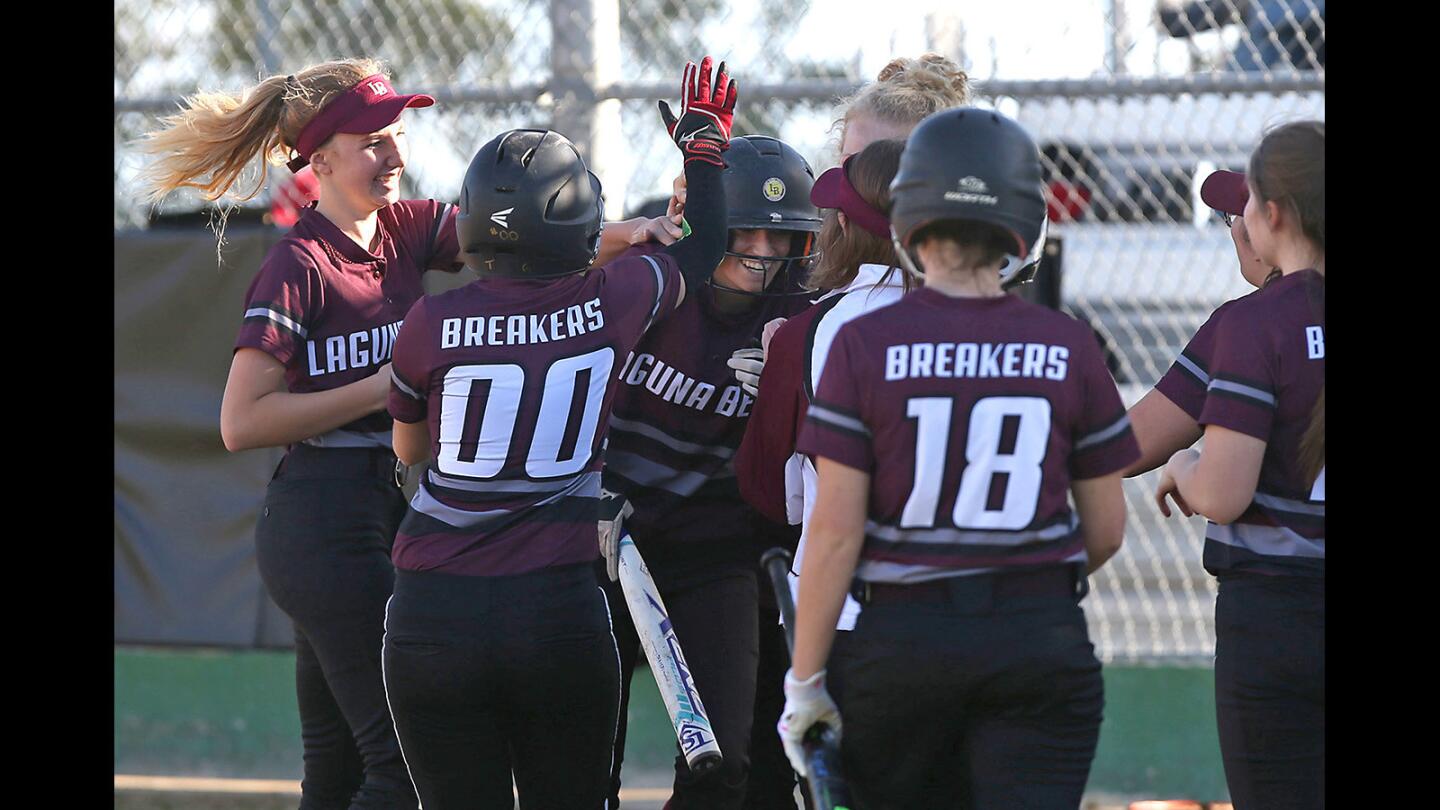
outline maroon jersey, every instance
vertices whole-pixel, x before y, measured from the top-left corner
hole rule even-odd
[[[1157,383],[1154,388],[1179,407],[1193,419],[1198,420],[1204,403],[1209,382],[1217,327],[1226,312],[1237,302],[1256,294],[1252,293],[1246,296],[1226,302],[1216,309],[1190,340],[1172,365]]]
[[[739,494],[733,459],[745,431],[754,399],[740,387],[727,363],[735,349],[756,346],[764,324],[773,318],[789,316],[809,304],[804,296],[755,298],[756,307],[731,316],[713,306],[713,289],[707,285],[687,296],[676,315],[652,330],[624,363],[606,450],[605,488],[625,494],[636,511],[624,523],[648,560],[657,544],[729,542],[741,534],[749,544],[728,551],[753,562],[759,546],[768,546],[771,528],[763,523]]]
[[[924,288],[841,327],[830,353],[797,448],[869,473],[871,483],[864,545],[856,575],[865,581],[914,582],[1015,567],[1084,562],[1086,555],[1078,521],[1066,500],[1071,481],[1117,473],[1140,455],[1114,381],[1091,329],[1068,316],[1012,296],[956,299]]]
[[[623,257],[603,267],[551,281],[484,279],[414,304],[396,340],[389,410],[396,420],[411,423],[427,420],[433,455],[397,534],[392,556],[397,569],[473,575],[508,575],[598,558],[596,535],[602,443],[622,362],[648,327],[674,309],[680,282],[678,266],[667,254]]]
[[[234,348],[254,348],[268,353],[285,366],[285,379],[290,393],[307,393],[332,389],[367,378],[391,358],[395,338],[406,312],[424,293],[421,276],[426,269],[459,270],[458,243],[455,227],[456,206],[431,200],[404,200],[379,209],[377,226],[378,252],[371,253],[354,242],[312,206],[303,211],[296,225],[269,252],[247,293],[244,320]],[[382,409],[303,443],[327,447],[391,447],[391,422]]]
[[[1199,422],[1240,432],[1267,442],[1254,500],[1232,525],[1207,524],[1203,561],[1207,570],[1215,574],[1237,570],[1308,576],[1324,576],[1324,472],[1314,483],[1307,480],[1299,464],[1299,447],[1324,384],[1324,345],[1323,276],[1311,269],[1285,275],[1256,293],[1236,301],[1218,325],[1210,380]]]

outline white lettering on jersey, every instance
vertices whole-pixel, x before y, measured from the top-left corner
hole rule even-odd
[[[590,333],[602,328],[605,322],[598,298],[594,298],[582,305],[575,305],[547,314],[480,316],[443,319],[440,335],[440,349],[448,349],[462,347],[536,344],[562,340]]]
[[[887,346],[885,363],[885,380],[929,378],[1027,378],[1064,380],[1068,371],[1068,347],[1033,343],[917,343]]]
[[[1323,359],[1325,355],[1324,336],[1322,327],[1316,326],[1306,327],[1306,334],[1308,359]]]
[[[324,339],[324,368],[320,363],[319,356],[320,350],[316,340],[306,340],[307,371],[311,377],[384,364],[390,360],[393,352],[394,339],[403,321],[392,323],[340,335],[330,336]],[[459,319],[449,319],[455,321],[453,326],[447,321],[442,323],[442,330],[459,330]]]

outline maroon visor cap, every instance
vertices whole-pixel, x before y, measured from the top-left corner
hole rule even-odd
[[[851,222],[877,236],[888,239],[890,234],[888,218],[869,203],[855,190],[849,181],[847,172],[848,164],[854,155],[845,158],[841,165],[823,172],[816,180],[810,192],[810,201],[818,208],[830,208],[842,210]]]
[[[1242,215],[1249,196],[1246,175],[1242,173],[1221,170],[1212,173],[1203,181],[1200,194],[1203,202],[1211,208],[1232,215]]]
[[[436,99],[426,94],[398,94],[383,75],[376,74],[367,77],[333,99],[302,129],[295,147],[298,156],[286,164],[294,173],[309,163],[309,156],[335,133],[366,134],[381,130],[395,122],[406,108],[432,106]]]

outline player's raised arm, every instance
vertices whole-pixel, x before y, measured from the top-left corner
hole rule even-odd
[[[706,56],[698,67],[692,62],[687,63],[682,84],[682,106],[678,118],[664,100],[658,103],[661,116],[671,137],[684,155],[684,170],[689,191],[685,216],[692,230],[690,236],[664,249],[676,259],[688,289],[705,282],[724,257],[727,240],[727,206],[721,173],[725,167],[723,153],[729,146],[738,85],[728,75],[722,61],[711,84],[712,59]]]

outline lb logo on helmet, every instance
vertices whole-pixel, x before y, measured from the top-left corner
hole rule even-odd
[[[783,181],[777,177],[770,177],[762,184],[762,192],[766,199],[772,202],[777,202],[783,199],[786,193],[786,187]]]

